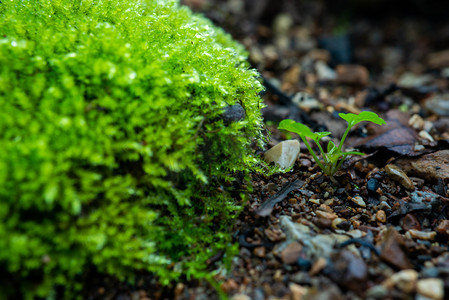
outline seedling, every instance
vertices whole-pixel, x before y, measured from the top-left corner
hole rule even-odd
[[[330,141],[327,146],[327,152],[324,151],[319,142],[322,138],[331,134],[331,132],[313,132],[305,125],[290,119],[282,120],[280,123],[278,128],[290,131],[298,134],[306,146],[313,158],[321,169],[326,173],[335,184],[337,180],[332,176],[338,171],[346,157],[350,155],[364,155],[364,153],[353,151],[346,152],[342,151],[343,144],[350,130],[357,124],[363,121],[368,121],[380,125],[386,124],[386,122],[375,113],[366,111],[359,114],[345,113],[340,113],[339,116],[343,119],[348,122],[348,126],[341,139],[338,148],[334,142]],[[317,156],[308,142],[307,138],[313,140],[316,144],[321,154],[322,162]]]

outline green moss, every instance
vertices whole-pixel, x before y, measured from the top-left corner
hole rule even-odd
[[[207,277],[206,259],[221,250],[228,250],[228,259],[236,250],[230,243],[229,227],[241,207],[235,200],[234,177],[246,172],[258,163],[249,146],[255,141],[262,144],[259,92],[261,88],[254,70],[248,69],[243,48],[206,19],[171,1],[136,1],[88,0],[2,1],[0,8],[0,273],[8,278],[1,287],[4,293],[23,292],[27,297],[46,296],[58,286],[63,286],[66,296],[79,289],[83,273],[92,266],[100,272],[129,280],[138,269],[154,272],[164,284],[183,276]],[[224,107],[239,103],[246,112],[245,119],[227,124],[220,118]]]

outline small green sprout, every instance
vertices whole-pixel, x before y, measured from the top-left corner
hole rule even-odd
[[[298,134],[306,146],[313,158],[321,169],[326,173],[335,184],[336,182],[333,175],[337,172],[348,155],[364,155],[364,153],[353,151],[346,152],[342,151],[342,146],[350,130],[357,124],[363,121],[368,121],[380,125],[386,124],[386,122],[375,113],[366,111],[359,114],[345,113],[340,113],[339,116],[348,122],[348,126],[342,137],[338,147],[331,140],[327,146],[327,152],[324,151],[319,142],[322,138],[331,134],[331,132],[313,132],[305,125],[290,119],[282,120],[279,125],[279,129],[290,131]],[[308,142],[307,138],[309,138],[315,142],[321,154],[323,161],[320,161]]]

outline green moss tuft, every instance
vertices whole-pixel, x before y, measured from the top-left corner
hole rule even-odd
[[[27,297],[46,296],[58,286],[63,286],[66,295],[80,289],[83,273],[93,265],[99,272],[130,280],[138,269],[154,272],[164,284],[182,276],[206,277],[206,259],[221,250],[228,250],[228,258],[236,249],[230,246],[229,226],[242,207],[231,198],[233,177],[258,163],[249,146],[255,141],[262,143],[259,90],[256,71],[249,69],[243,48],[210,22],[171,1],[54,0],[30,1],[2,1],[0,6],[0,272],[9,281],[2,281],[3,293],[24,292]],[[239,103],[245,110],[245,119],[235,122],[225,122],[221,117],[224,108]]]

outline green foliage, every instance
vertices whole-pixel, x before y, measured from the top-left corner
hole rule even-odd
[[[22,292],[28,298],[48,295],[57,286],[64,286],[65,297],[79,289],[86,269],[93,267],[99,271],[123,279],[131,279],[137,270],[153,271],[164,284],[183,276],[207,277],[206,259],[224,249],[229,260],[237,249],[230,244],[230,225],[241,209],[233,188],[233,181],[258,163],[250,148],[254,141],[263,144],[259,92],[261,88],[256,71],[247,68],[245,49],[209,21],[172,1],[53,0],[29,1],[1,1],[0,8],[0,191],[0,273],[4,279],[0,285],[0,294]],[[247,114],[243,120],[227,124],[220,117],[225,106],[239,103]]]
[[[282,120],[280,123],[278,128],[290,131],[298,134],[305,144],[314,159],[321,169],[334,181],[333,175],[338,171],[346,157],[349,155],[364,155],[363,153],[351,151],[347,152],[342,151],[342,146],[350,130],[357,124],[363,121],[368,121],[380,125],[386,124],[386,122],[376,114],[373,112],[361,112],[360,114],[344,113],[340,113],[339,116],[348,122],[348,126],[342,138],[341,138],[338,148],[331,140],[327,146],[327,153],[321,148],[320,141],[322,138],[331,134],[331,132],[313,132],[305,125],[290,119]],[[320,161],[307,140],[308,137],[315,142],[321,154],[323,161]]]

